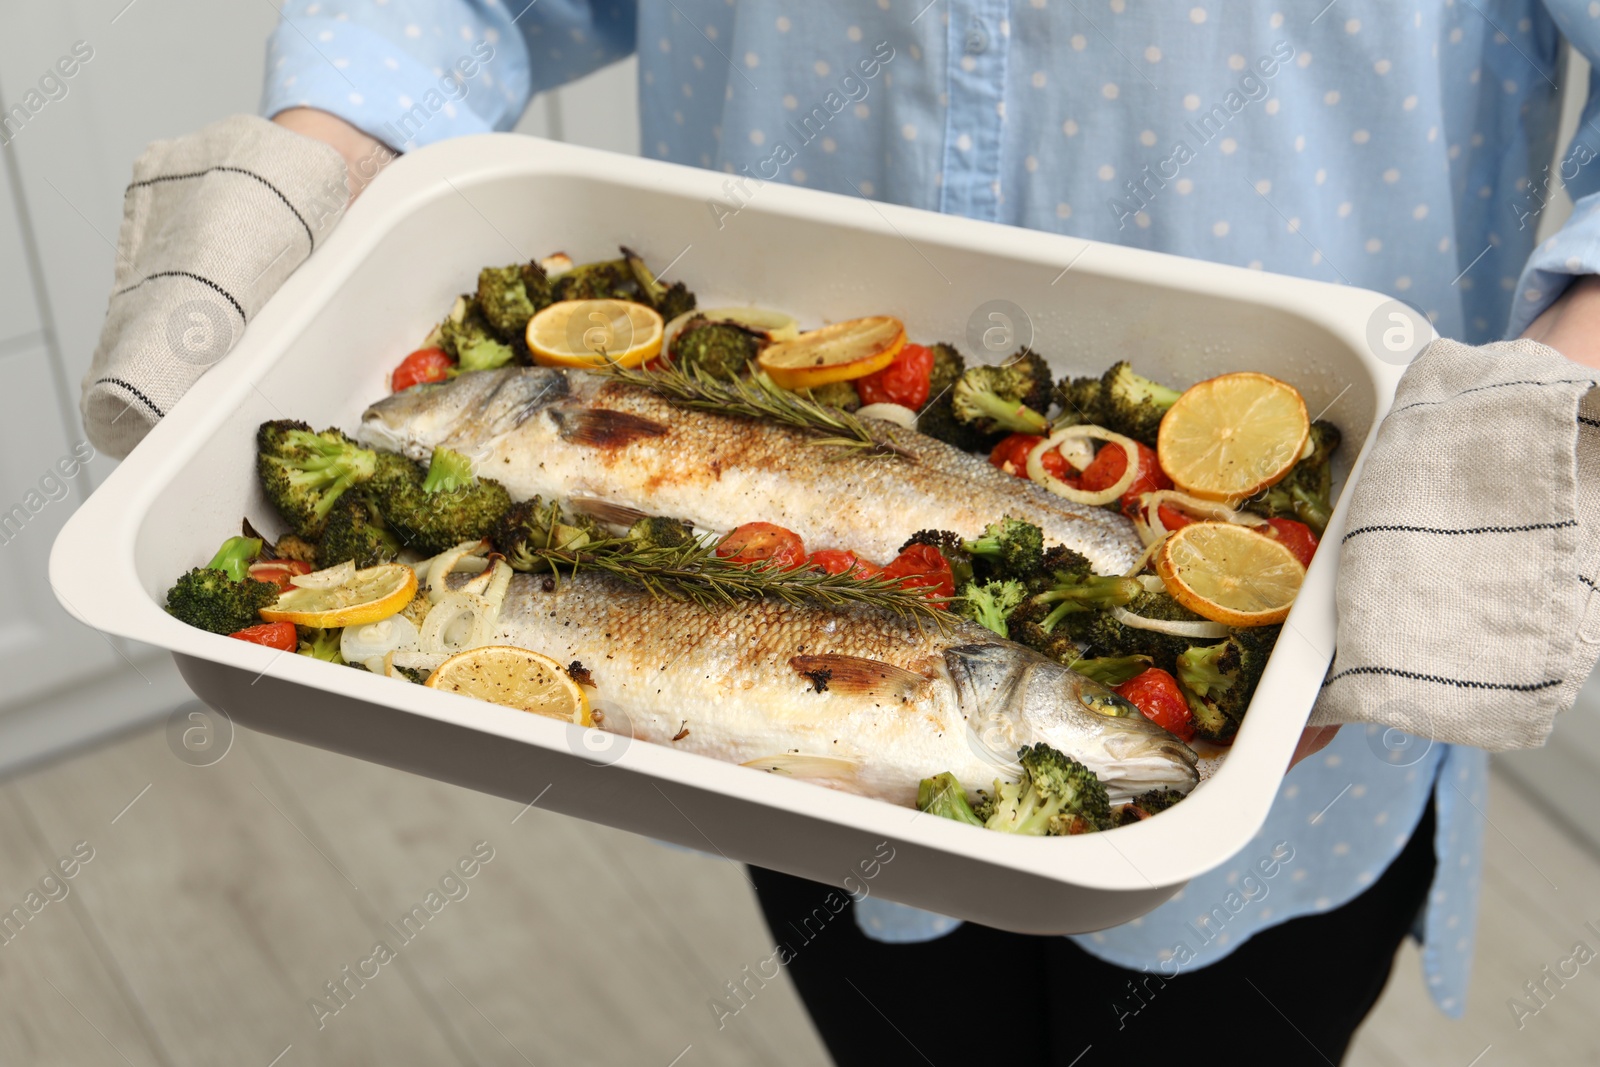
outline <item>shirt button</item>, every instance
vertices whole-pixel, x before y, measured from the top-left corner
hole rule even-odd
[[[975,55],[981,54],[986,51],[989,43],[989,37],[981,22],[974,21],[965,34],[964,44],[965,50],[968,54]]]

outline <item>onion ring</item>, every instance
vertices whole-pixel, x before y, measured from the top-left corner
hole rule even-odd
[[[1127,492],[1139,473],[1139,453],[1136,445],[1131,439],[1101,427],[1090,425],[1076,425],[1056,431],[1030,450],[1027,461],[1027,471],[1030,478],[1055,494],[1075,502],[1091,506],[1103,506],[1114,502]],[[1122,476],[1114,485],[1097,492],[1075,489],[1051,475],[1043,466],[1042,455],[1062,442],[1076,438],[1097,438],[1123,448],[1128,459]]]

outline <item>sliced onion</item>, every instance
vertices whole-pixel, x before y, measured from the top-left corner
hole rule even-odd
[[[1141,509],[1145,514],[1148,527],[1155,537],[1162,537],[1168,532],[1159,515],[1160,504],[1174,505],[1183,513],[1217,521],[1249,526],[1262,526],[1267,524],[1267,520],[1252,513],[1235,510],[1220,502],[1208,501],[1174,490],[1161,490],[1143,495],[1141,499]]]
[[[342,657],[348,662],[362,662],[397,650],[417,648],[420,633],[413,622],[404,615],[398,614],[380,621],[361,626],[345,627],[341,635],[340,648]]]
[[[1148,542],[1145,549],[1130,569],[1124,573],[1124,577],[1137,577],[1145,569],[1167,535],[1163,535],[1154,538]]]
[[[1035,446],[1028,455],[1027,466],[1029,477],[1054,493],[1072,501],[1091,506],[1103,506],[1115,501],[1125,494],[1136,478],[1139,470],[1139,456],[1137,446],[1131,439],[1098,426],[1088,425],[1075,425],[1057,431]],[[1078,438],[1097,438],[1122,447],[1127,455],[1127,463],[1122,477],[1112,486],[1096,493],[1073,488],[1047,472],[1041,459],[1045,453],[1063,442]]]
[[[1146,592],[1161,593],[1166,591],[1165,581],[1158,575],[1149,574],[1136,576],[1136,580],[1140,582]]]
[[[911,409],[900,404],[883,402],[865,405],[856,412],[856,416],[873,418],[893,423],[909,429],[915,429],[917,414]]]
[[[1158,620],[1136,615],[1119,606],[1114,606],[1110,609],[1114,617],[1127,626],[1184,638],[1209,639],[1228,637],[1229,628],[1220,623],[1202,620],[1194,621]]]
[[[455,591],[446,594],[429,609],[420,630],[418,643],[421,651],[436,653],[453,653],[491,643],[494,627],[493,617],[497,612],[496,607],[478,594]]]
[[[479,574],[460,587],[459,591],[479,595],[489,606],[488,620],[491,624],[497,621],[514,570],[502,557],[495,555],[492,567]]]
[[[447,593],[445,578],[456,569],[466,569],[466,559],[473,557],[485,557],[484,566],[476,569],[481,571],[487,567],[486,557],[490,547],[488,540],[464,542],[438,555],[418,568],[419,583],[425,579],[430,602],[438,603]],[[427,566],[426,574],[421,570],[422,566]]]

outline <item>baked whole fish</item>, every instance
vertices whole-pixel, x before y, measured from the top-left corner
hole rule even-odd
[[[1006,514],[1041,526],[1048,543],[1062,543],[1084,554],[1100,573],[1122,573],[1143,550],[1128,521],[1104,509],[1077,505],[934,438],[902,430],[896,437],[909,459],[861,456],[819,444],[803,432],[764,422],[677,407],[647,392],[586,371],[518,367],[464,374],[448,382],[404,390],[367,409],[357,435],[364,444],[399,451],[423,461],[440,445],[473,458],[476,473],[502,482],[514,498],[556,497],[580,509],[586,503],[687,520],[705,531],[724,532],[754,519],[772,522],[798,533],[808,549],[844,548],[879,563],[888,562],[917,529],[942,529],[973,537]]]
[[[601,575],[585,574],[552,583],[546,575],[514,575],[497,620],[494,642],[538,650],[562,663],[579,660],[595,682],[591,697],[601,728],[687,751],[828,784],[844,790],[912,806],[920,779],[949,770],[970,790],[989,789],[996,777],[1016,777],[1015,754],[1021,746],[1042,741],[1084,763],[1103,780],[1114,804],[1153,788],[1191,789],[1197,781],[1195,753],[1108,689],[978,625],[952,618],[948,632],[903,621],[871,608],[820,608],[760,600],[717,609],[661,598]]]

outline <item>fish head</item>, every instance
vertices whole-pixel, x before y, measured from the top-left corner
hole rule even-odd
[[[1007,777],[1016,777],[1021,771],[1015,755],[1025,745],[1042,742],[1083,763],[1104,782],[1114,804],[1149,790],[1169,788],[1187,793],[1198,781],[1196,753],[1172,734],[1145,718],[1136,706],[1103,685],[1016,644],[997,642],[956,646],[945,650],[945,662],[955,686],[957,704],[968,725],[968,743],[977,755]]]
[[[565,399],[570,394],[569,376],[561,369],[538,367],[508,367],[495,370],[464,373],[443,382],[415,386],[392,395],[370,406],[363,415],[356,437],[364,445],[400,452],[419,460],[426,460],[435,447],[447,447],[471,456],[490,441],[510,431],[549,406]]]

